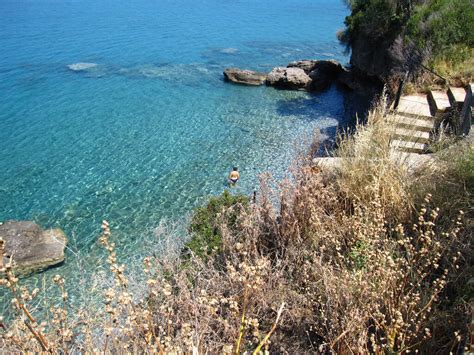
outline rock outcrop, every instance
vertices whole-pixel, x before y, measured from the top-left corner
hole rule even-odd
[[[373,96],[380,92],[383,88],[383,86],[379,80],[373,79],[365,75],[361,74],[356,70],[349,68],[342,68],[342,70],[337,76],[337,83],[351,90],[357,91],[360,94]]]
[[[64,261],[64,250],[67,243],[67,239],[64,233],[61,229],[56,229],[42,230],[36,223],[29,221],[8,221],[0,225],[0,238],[4,239],[5,247],[5,254],[3,257],[3,264],[7,263],[13,258],[13,267],[16,274],[26,274],[43,270],[49,267],[60,263]]]
[[[276,67],[267,75],[258,72],[236,68],[228,68],[224,70],[225,80],[240,84],[251,85],[261,85],[265,83],[270,86],[281,89],[293,90],[322,91],[335,82],[341,84],[347,88],[358,91],[364,94],[372,94],[377,93],[382,89],[381,82],[375,78],[372,80],[366,75],[352,69],[343,67],[340,63],[334,60],[303,60],[290,62],[287,67]]]
[[[281,67],[276,67],[268,74],[266,79],[267,85],[273,86],[281,89],[302,90],[309,88],[311,83],[311,79],[306,73],[303,69],[294,67],[287,68]]]
[[[302,60],[298,61],[293,61],[288,64],[287,67],[290,68],[294,67],[302,69],[308,74],[312,71],[313,71],[319,61],[320,60]]]
[[[253,71],[249,70],[245,70],[237,68],[228,68],[224,70],[224,75],[225,79],[234,83],[246,85],[251,85],[256,86],[264,84],[266,79],[266,74]]]
[[[298,61],[290,62],[287,67],[290,68],[299,68],[305,71],[305,73],[311,78],[311,82],[308,88],[311,91],[320,91],[325,89],[333,83],[339,73],[343,71],[342,65],[338,62],[334,60],[302,60]]]
[[[338,75],[340,73],[344,70],[341,64],[335,61],[318,61],[309,75],[312,80],[311,86],[313,90],[324,90],[334,82]]]
[[[327,75],[336,76],[342,69],[342,65],[335,60],[303,60],[299,61],[294,61],[289,63],[287,68],[294,67],[302,69],[308,74],[316,70],[322,72]]]
[[[406,72],[416,73],[419,69],[419,66],[423,61],[425,53],[416,49],[413,44],[406,43],[401,35],[395,37],[391,36],[374,40],[369,35],[359,34],[351,43],[351,57],[350,62],[354,71],[358,77],[377,84],[380,87],[386,86],[389,93],[394,94],[398,87],[399,79],[403,77]]]

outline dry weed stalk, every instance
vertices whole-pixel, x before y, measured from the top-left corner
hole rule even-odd
[[[1,262],[0,267],[0,274],[2,274],[2,278],[0,280],[0,284],[5,287],[10,291],[12,296],[11,303],[20,313],[20,319],[21,323],[18,324],[18,330],[21,332],[19,336],[10,331],[5,334],[1,334],[3,339],[10,340],[21,348],[19,349],[30,350],[28,345],[33,337],[39,344],[42,351],[50,351],[49,346],[44,336],[42,331],[38,326],[36,320],[32,315],[25,305],[25,303],[32,299],[39,292],[36,290],[31,294],[25,289],[18,289],[18,279],[14,275],[12,266],[13,258],[10,258],[9,262],[5,265],[3,265],[3,260],[5,247],[3,239],[0,238],[0,258]]]

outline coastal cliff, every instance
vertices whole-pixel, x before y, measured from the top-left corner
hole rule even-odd
[[[353,70],[358,76],[382,84],[387,84],[389,91],[393,91],[399,78],[409,74],[411,79],[415,80],[423,76],[423,80],[439,81],[439,75],[427,79],[424,75],[430,73],[425,68],[442,75],[447,81],[468,82],[473,78],[472,66],[474,55],[474,36],[468,25],[474,23],[474,5],[468,0],[371,0],[367,1],[353,0],[348,2],[352,12],[345,20],[346,28],[338,33],[338,38],[352,50],[350,62]]]

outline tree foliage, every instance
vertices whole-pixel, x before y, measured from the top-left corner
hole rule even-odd
[[[376,44],[382,41],[392,41],[400,35],[406,42],[414,43],[421,50],[431,52],[431,62],[441,59],[455,64],[466,60],[473,55],[474,39],[474,32],[471,27],[474,22],[474,4],[469,0],[349,0],[348,4],[352,10],[351,15],[345,18],[346,30],[343,37],[340,33],[339,37],[347,40],[349,44],[358,38],[363,38]]]

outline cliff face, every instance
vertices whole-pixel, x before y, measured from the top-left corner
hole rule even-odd
[[[363,75],[378,81],[381,83],[385,83],[390,80],[393,76],[399,76],[403,71],[403,59],[402,52],[401,37],[399,36],[394,40],[388,39],[376,44],[372,42],[367,38],[363,36],[354,39],[352,43],[351,65],[358,74]]]
[[[446,78],[460,76],[468,82],[473,75],[472,62],[474,55],[474,33],[471,26],[474,21],[474,3],[470,0],[352,0],[348,2],[351,8],[351,14],[345,18],[345,31],[339,33],[339,38],[352,48],[351,62],[354,70],[361,76],[375,79],[381,83],[389,84],[409,72],[412,80],[423,75],[422,81],[436,82],[440,75]],[[430,77],[429,71],[435,71],[439,75]],[[425,67],[431,69],[426,72]]]
[[[378,1],[370,0],[366,1],[354,1],[352,5],[352,13],[345,19],[346,30],[343,36],[352,50],[351,61],[352,69],[359,77],[368,79],[382,85],[387,84],[390,92],[394,82],[398,82],[398,78],[404,76],[407,71],[414,68],[414,64],[418,59],[419,55],[414,55],[405,41],[405,30],[411,14],[411,5],[404,0],[382,0]]]

